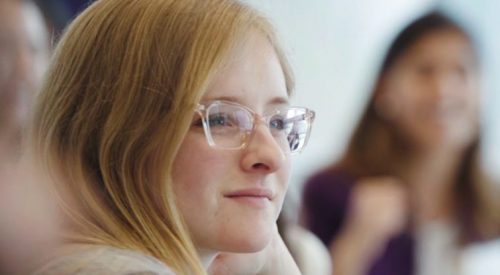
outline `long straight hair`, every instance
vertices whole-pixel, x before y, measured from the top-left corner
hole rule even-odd
[[[64,239],[69,242],[112,245],[121,248],[137,250],[157,258],[180,274],[201,274],[205,273],[187,229],[177,208],[172,190],[172,165],[178,150],[191,124],[194,109],[213,78],[230,57],[231,53],[250,31],[257,31],[268,39],[274,47],[282,65],[289,93],[293,88],[292,73],[268,21],[251,8],[234,0],[99,0],[89,7],[69,26],[58,45],[43,89],[37,102],[32,130],[32,145],[40,163],[47,163],[46,168],[53,177],[60,204],[66,221]]]

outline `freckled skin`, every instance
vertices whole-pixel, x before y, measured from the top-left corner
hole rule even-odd
[[[275,223],[281,209],[284,197],[287,189],[290,171],[290,162],[289,153],[285,151],[277,144],[266,125],[259,124],[247,147],[240,150],[223,150],[210,147],[207,142],[202,128],[193,125],[186,137],[175,160],[173,176],[175,193],[181,212],[184,216],[188,227],[199,250],[207,251],[254,252],[263,249],[271,239]],[[235,50],[229,64],[215,78],[209,89],[203,97],[202,103],[222,98],[231,98],[238,103],[246,106],[261,115],[278,107],[276,102],[277,98],[287,102],[288,98],[284,75],[278,59],[270,43],[258,34],[252,34],[243,46]],[[240,189],[261,187],[271,189],[275,196],[262,207],[256,207],[247,201],[228,199],[225,194]]]

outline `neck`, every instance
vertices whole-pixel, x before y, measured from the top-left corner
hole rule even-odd
[[[464,155],[464,150],[451,150],[446,148],[411,156],[412,161],[407,164],[404,175],[412,191],[416,224],[418,226],[434,221],[440,221],[453,222],[454,197],[453,190],[457,181],[457,177],[463,161]]]
[[[463,160],[465,152],[463,149],[457,150],[447,148],[441,149],[431,150],[421,153],[413,154],[408,158],[412,159],[406,164],[406,169],[411,178],[418,178],[423,177],[429,179],[434,179],[434,181],[446,182],[450,181],[454,181],[458,170],[459,170]]]

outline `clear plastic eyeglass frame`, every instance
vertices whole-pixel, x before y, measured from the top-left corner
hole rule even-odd
[[[226,150],[237,150],[244,149],[248,144],[254,134],[257,125],[259,121],[263,122],[268,128],[275,139],[279,143],[286,143],[290,153],[292,155],[301,153],[306,145],[310,135],[311,127],[315,117],[315,112],[307,108],[301,107],[290,107],[278,108],[273,112],[268,115],[262,116],[251,109],[243,105],[234,102],[222,100],[217,100],[205,104],[198,104],[194,111],[200,116],[207,142],[211,147]],[[217,135],[222,136],[226,139],[231,139],[233,144],[223,144],[224,142],[217,141]],[[216,110],[224,109],[234,111],[229,113],[220,112],[212,113]],[[222,131],[221,129],[232,129],[232,131]]]

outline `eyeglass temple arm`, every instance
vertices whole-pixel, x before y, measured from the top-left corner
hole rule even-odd
[[[303,120],[308,119],[314,119],[315,117],[315,112],[310,110],[307,110],[307,112],[298,116],[296,116],[289,118],[286,119],[287,122],[291,122]]]

